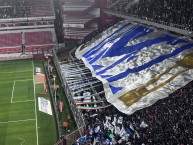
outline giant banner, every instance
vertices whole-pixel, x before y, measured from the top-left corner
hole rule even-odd
[[[78,59],[82,59],[86,66],[91,70],[93,77],[97,78],[103,82],[106,99],[122,112],[127,114],[131,114],[138,110],[151,105],[160,99],[167,97],[172,93],[185,85],[189,82],[193,80],[193,42],[183,37],[172,35],[167,32],[159,30],[142,25],[124,21],[112,27],[104,32],[99,39],[83,45],[78,48],[76,52],[76,56]]]

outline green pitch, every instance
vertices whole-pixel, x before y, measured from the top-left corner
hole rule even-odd
[[[26,59],[28,60],[16,60],[6,61],[0,62],[0,145],[53,145],[57,140],[57,135],[56,130],[55,119],[53,115],[52,116],[39,111],[38,106],[38,97],[43,97],[50,100],[49,94],[43,95],[39,94],[43,91],[43,84],[36,84],[35,78],[34,73],[35,75],[35,68],[40,67],[43,71],[42,63],[38,60]]]

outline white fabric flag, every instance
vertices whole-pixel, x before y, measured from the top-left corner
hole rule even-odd
[[[123,122],[123,118],[124,117],[120,116],[117,121],[117,123],[122,124]]]
[[[174,92],[188,83],[193,80],[193,44],[192,40],[182,38],[172,35],[167,32],[162,31],[139,24],[136,24],[125,21],[123,21],[105,31],[101,36],[101,37],[94,42],[87,43],[79,47],[76,52],[76,56],[78,59],[82,59],[85,64],[91,71],[93,76],[99,79],[103,84],[107,101],[111,103],[119,110],[127,114],[131,114],[136,111],[145,107],[147,107],[153,104],[160,99],[167,97]]]
[[[122,129],[120,131],[120,137],[122,137],[126,136],[127,133],[126,132],[124,128],[124,126],[122,126]]]
[[[114,119],[112,123],[115,127],[117,120],[117,119],[114,115]]]
[[[104,124],[103,122],[104,126],[104,130],[105,129],[109,127],[108,124],[109,126],[108,118]]]
[[[114,130],[114,126],[112,125],[110,125],[112,124],[108,122],[108,129],[112,131],[111,132],[112,134]]]
[[[120,128],[118,126],[114,126],[115,130],[114,132],[116,135],[120,134]]]
[[[105,116],[106,120],[111,120],[111,117],[109,116]]]
[[[147,125],[149,124],[145,123],[145,121],[142,121],[140,125],[141,128],[145,128],[149,126]]]

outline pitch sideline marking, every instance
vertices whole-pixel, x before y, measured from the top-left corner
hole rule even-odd
[[[15,86],[15,79],[13,85],[11,100],[11,102],[12,104],[13,94]]]
[[[39,145],[38,134],[37,120],[37,110],[36,106],[37,108],[36,101],[36,93],[35,95],[36,90],[34,80],[34,68],[33,57],[32,60],[32,64],[33,74],[32,73],[33,77],[34,93],[34,98],[35,104],[34,102],[35,106],[35,111],[36,125],[36,135],[37,141],[37,145]]]
[[[29,72],[31,72],[31,70],[30,70],[26,71],[19,71],[7,72],[1,72],[0,75],[4,74],[7,73],[5,74],[16,73]]]
[[[34,79],[25,79],[23,80],[14,80],[17,81],[29,81]],[[3,84],[11,82],[13,81],[3,81],[3,83],[0,83],[1,84]]]
[[[26,100],[24,101],[16,101],[11,103],[18,103],[31,102],[35,100]]]
[[[14,80],[17,81],[29,81],[34,79],[25,79],[23,80]]]
[[[21,122],[30,121],[34,121],[36,119],[28,119],[24,120],[20,120],[10,121],[4,122],[0,122],[0,124],[6,123],[10,123]]]

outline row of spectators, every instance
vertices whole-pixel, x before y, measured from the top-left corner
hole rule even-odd
[[[21,0],[2,0],[0,3],[0,18],[11,18],[24,17],[24,16],[28,17],[30,14],[30,8],[28,3],[27,2],[29,1]]]
[[[191,0],[127,0],[127,4],[125,4],[125,0],[124,1],[120,1],[110,9],[112,10],[126,15],[132,16],[162,24],[173,26],[177,26],[192,31],[193,23],[193,9],[192,4],[193,6],[193,1]]]
[[[86,122],[87,129],[87,133],[83,142],[89,142],[92,144],[100,143],[106,145],[106,144],[121,145],[125,145],[127,144],[134,145],[192,145],[193,143],[193,96],[192,98],[193,90],[193,81],[184,87],[178,90],[167,98],[159,101],[153,105],[147,108],[140,110],[129,116],[119,112],[116,108],[112,106],[103,110],[88,111],[84,110],[83,112]]]
[[[51,16],[53,15],[53,11],[51,7],[52,7],[51,2],[50,0],[45,3],[45,1],[41,0],[42,1],[35,0],[37,1],[23,0],[1,0],[0,3],[0,19],[9,18],[13,18],[28,17],[33,16],[31,17],[38,16]]]

